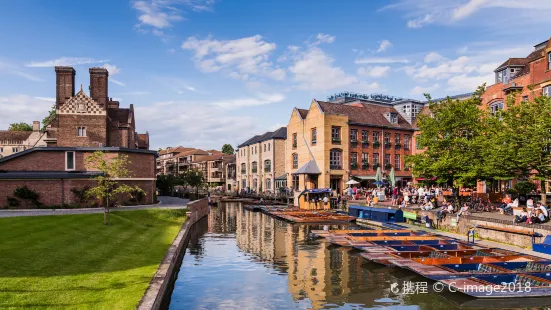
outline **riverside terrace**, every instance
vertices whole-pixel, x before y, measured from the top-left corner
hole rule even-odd
[[[484,212],[472,213],[469,215],[461,215],[458,222],[455,214],[449,215],[438,221],[437,212],[440,208],[436,208],[428,211],[422,210],[416,206],[403,208],[405,218],[410,218],[415,217],[418,221],[427,216],[437,228],[446,231],[455,232],[461,234],[466,235],[471,228],[476,227],[476,232],[481,239],[486,239],[527,248],[532,247],[532,234],[539,234],[543,236],[551,235],[551,222],[539,224],[514,223],[514,217],[510,215],[503,215],[496,212]],[[390,201],[383,201],[376,204],[375,207],[382,208],[396,208],[391,206]],[[365,205],[365,201],[348,201],[348,205]],[[536,239],[536,243],[543,240]]]

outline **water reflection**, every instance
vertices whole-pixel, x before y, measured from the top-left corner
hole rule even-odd
[[[193,235],[184,258],[171,300],[170,309],[330,309],[334,308],[351,309],[374,308],[395,309],[456,309],[458,304],[468,305],[472,301],[459,294],[448,294],[447,299],[434,293],[411,295],[397,295],[389,291],[392,283],[407,281],[426,281],[410,272],[384,267],[369,262],[362,258],[357,251],[345,248],[329,246],[323,241],[309,238],[311,230],[324,228],[319,225],[294,225],[278,220],[259,212],[249,212],[236,203],[229,203],[212,209],[207,221],[201,223]],[[473,306],[484,308],[494,307],[500,303],[482,304],[474,302]],[[540,298],[534,305],[545,305]],[[346,228],[343,226],[332,226],[331,229]]]

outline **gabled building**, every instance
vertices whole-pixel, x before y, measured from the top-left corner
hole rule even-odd
[[[282,127],[272,132],[267,132],[261,135],[257,135],[238,145],[236,155],[237,180],[238,190],[253,190],[257,192],[275,192],[280,188],[276,186],[276,179],[285,175],[285,140],[287,137],[287,131],[286,127]],[[277,184],[283,188],[287,185],[280,182]]]
[[[0,130],[0,158],[16,153],[35,147],[45,147],[46,145],[45,139],[47,138],[46,132],[40,130],[40,121],[34,121],[32,127],[32,131],[20,131],[4,130]]]

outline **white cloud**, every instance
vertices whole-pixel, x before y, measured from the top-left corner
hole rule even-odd
[[[110,76],[116,75],[116,74],[120,73],[120,68],[116,67],[116,65],[113,65],[106,63],[102,66],[108,71]]]
[[[134,91],[132,92],[124,92],[119,94],[122,95],[128,95],[132,96],[137,95],[146,95],[151,94],[151,92],[145,91]]]
[[[50,102],[55,102],[56,100],[56,98],[50,97],[35,97],[33,98],[37,99]]]
[[[294,63],[289,67],[289,71],[293,74],[295,80],[298,84],[297,88],[307,90],[318,91],[341,88],[357,82],[356,76],[346,74],[342,68],[333,66],[334,59],[317,47],[312,47],[306,51],[298,53],[294,56]]]
[[[488,22],[488,20],[493,20],[495,16],[515,16],[515,18],[507,19],[508,29],[513,25],[533,25],[543,23],[550,24],[548,17],[551,12],[551,1],[531,0],[419,0],[398,0],[398,1],[379,10],[398,10],[406,12],[405,16],[408,20],[407,27],[412,28],[420,28],[430,24],[442,24],[446,25],[455,24],[469,19],[469,26],[474,25],[473,21],[477,24],[498,29],[504,27],[500,23]]]
[[[122,87],[126,86],[126,84],[120,81],[113,78],[110,78],[109,81],[114,83],[120,86],[124,86]]]
[[[15,96],[4,97],[0,97],[0,116],[0,130],[4,129],[5,130],[9,128],[9,124],[23,122],[28,123],[32,123],[32,121],[41,121],[47,114],[52,105],[52,101],[35,98],[25,95],[13,95]]]
[[[136,25],[136,29],[141,32],[147,33],[149,28],[151,33],[164,39],[168,38],[168,35],[163,30],[169,28],[175,23],[184,20],[183,14],[188,10],[190,10],[198,12],[211,10],[215,0],[138,0],[133,2],[133,7],[138,13],[138,24]]]
[[[457,48],[457,53],[460,54],[466,54],[469,50],[468,46],[463,46],[465,47],[462,47],[458,49]]]
[[[362,67],[358,68],[357,73],[358,76],[370,77],[377,78],[381,77],[386,76],[390,69],[390,67],[388,66],[376,66],[372,67]]]
[[[430,52],[425,56],[424,61],[425,63],[438,62],[442,61],[444,58],[443,56],[436,52]]]
[[[378,49],[377,52],[383,52],[387,50],[388,48],[392,47],[392,43],[388,40],[385,40],[381,41]]]
[[[44,81],[43,79],[37,76],[23,71],[24,69],[13,63],[12,62],[4,61],[0,59],[0,75],[8,75],[22,77],[28,80],[38,82]]]
[[[284,80],[286,71],[275,66],[269,61],[269,54],[276,49],[276,44],[265,42],[259,34],[254,36],[233,40],[215,40],[210,37],[201,40],[194,37],[190,37],[180,46],[185,50],[189,50],[194,52],[194,59],[197,66],[202,72],[214,72],[221,71],[231,77],[246,80],[251,76],[262,76],[277,80]]]
[[[27,67],[43,67],[66,66],[72,66],[88,64],[96,64],[108,62],[105,60],[99,60],[91,58],[77,57],[62,57],[57,59],[44,61],[32,61],[24,65]]]
[[[408,63],[408,60],[404,58],[381,57],[367,57],[365,58],[360,58],[355,60],[356,65],[357,64],[383,64],[402,63]]]
[[[332,36],[328,34],[320,33],[316,36],[316,41],[312,44],[316,45],[322,43],[333,43],[335,39],[335,36]]]
[[[459,93],[464,92],[471,92],[476,90],[478,86],[482,85],[484,83],[488,85],[494,84],[495,80],[495,76],[493,72],[487,73],[472,75],[463,74],[451,77],[447,82],[449,92],[450,91],[454,91]]]
[[[230,109],[234,109],[244,107],[258,106],[271,104],[283,101],[286,97],[282,94],[275,93],[277,94],[258,94],[258,97],[254,98],[230,99],[229,100],[217,101],[210,103],[214,106],[217,106],[223,108]]]
[[[427,86],[428,87],[418,86],[415,87],[409,92],[413,95],[420,95],[425,93],[429,93],[439,88],[439,84],[433,84],[435,85]]]

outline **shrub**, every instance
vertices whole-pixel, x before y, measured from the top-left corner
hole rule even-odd
[[[131,199],[130,197],[130,202],[135,203],[133,204],[138,203],[142,201],[145,195],[145,194],[143,191],[135,190],[130,193]]]
[[[8,203],[7,207],[10,208],[18,208],[20,205],[20,201],[13,197],[7,197],[7,201]]]
[[[89,197],[88,192],[90,188],[89,186],[85,186],[82,188],[72,188],[71,191],[74,195],[76,199],[76,201],[80,204],[87,205],[90,200],[90,195]]]
[[[35,191],[30,189],[25,185],[25,186],[16,188],[13,193],[15,197],[16,197],[23,200],[25,204],[25,207],[28,208],[29,204],[39,207],[39,206],[43,204],[39,201],[40,195],[39,193]]]

